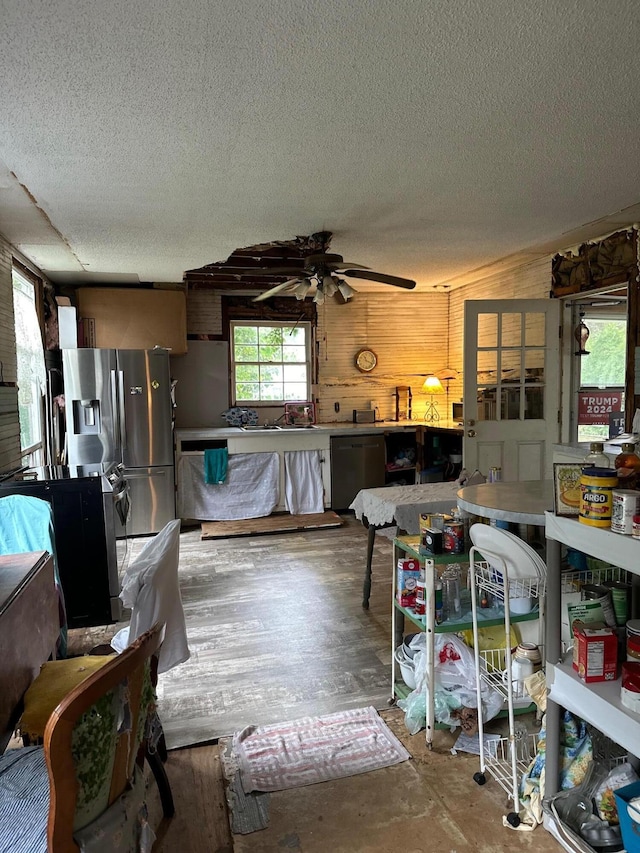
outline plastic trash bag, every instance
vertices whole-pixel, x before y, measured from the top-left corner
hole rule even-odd
[[[477,708],[477,698],[474,653],[456,634],[436,634],[434,641],[434,683],[433,698],[435,721],[455,727],[462,724],[457,712],[464,708]],[[419,649],[414,658],[416,689],[404,700],[399,700],[398,705],[405,713],[405,723],[410,733],[415,734],[426,725],[426,710],[425,689],[427,678],[426,645],[424,650]],[[502,708],[503,701],[499,693],[484,683],[481,684],[482,716],[485,722],[493,718]]]

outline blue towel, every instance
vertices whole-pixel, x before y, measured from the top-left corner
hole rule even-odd
[[[204,451],[204,478],[206,484],[222,484],[226,481],[228,461],[228,452],[226,448],[220,449],[208,449]]]
[[[53,556],[55,584],[58,591],[61,632],[57,649],[59,657],[66,657],[67,639],[67,626],[66,613],[56,556],[52,506],[48,501],[30,496],[16,494],[0,498],[0,554],[14,554],[45,550]]]

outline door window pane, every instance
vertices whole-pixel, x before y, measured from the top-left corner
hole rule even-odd
[[[498,342],[498,315],[494,313],[489,314],[479,314],[477,319],[478,337],[478,348],[489,347],[497,348]]]
[[[541,313],[527,313],[525,316],[525,345],[528,347],[543,347],[546,345],[545,336],[545,315]]]
[[[522,343],[522,313],[505,313],[501,315],[501,347],[520,347]]]

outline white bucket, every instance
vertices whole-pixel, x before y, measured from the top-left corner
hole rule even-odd
[[[407,686],[413,690],[416,686],[414,663],[413,659],[407,659],[404,653],[402,645],[397,648],[394,656],[396,661],[400,668],[403,680]]]

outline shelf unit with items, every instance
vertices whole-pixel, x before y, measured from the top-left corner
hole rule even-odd
[[[385,470],[384,479],[385,485],[412,485],[416,483],[416,430],[403,430],[402,431],[385,433]]]
[[[519,826],[519,787],[521,778],[537,750],[537,735],[516,731],[515,720],[516,708],[528,710],[532,703],[523,695],[514,695],[513,656],[511,646],[511,624],[520,614],[512,614],[506,603],[527,600],[538,603],[538,611],[532,610],[542,626],[546,578],[540,574],[524,577],[510,576],[504,560],[485,549],[481,551],[474,546],[470,550],[470,576],[478,716],[478,729],[480,756],[480,769],[473,778],[480,786],[486,782],[486,771],[494,778],[507,794],[514,808],[507,816],[507,821],[514,827]],[[484,594],[503,603],[503,624],[505,635],[504,660],[496,660],[495,656],[483,654],[480,650],[478,597]],[[497,692],[507,704],[508,736],[500,738],[485,749],[481,691],[483,682]]]
[[[401,535],[393,540],[392,587],[392,641],[391,702],[405,698],[413,691],[398,676],[395,651],[402,642],[407,620],[419,630],[426,633],[427,685],[433,683],[434,673],[434,646],[435,634],[473,631],[471,592],[463,586],[461,590],[461,618],[436,624],[435,607],[435,586],[437,567],[455,564],[469,565],[469,553],[457,554],[450,553],[432,554],[420,553],[420,536]],[[401,606],[397,599],[397,565],[400,558],[416,558],[421,568],[425,568],[425,585],[426,611],[424,615],[417,614],[413,608]],[[434,704],[427,688],[425,737],[428,748],[432,747],[434,732],[437,728],[450,729],[449,725],[436,723]],[[504,625],[503,608],[492,608],[485,612],[479,623],[484,629]],[[532,621],[538,618],[537,611],[512,617],[512,623]],[[433,564],[434,571],[427,570]]]
[[[561,638],[562,616],[562,591],[567,581],[561,569],[561,549],[563,545],[609,564],[613,561],[624,574],[621,579],[632,578],[636,593],[640,571],[640,542],[628,536],[580,523],[577,519],[557,516],[548,511],[545,515],[545,532],[547,540],[547,577],[546,650],[546,670],[549,693],[546,716],[546,744],[545,797],[547,801],[557,793],[559,784],[561,709],[565,709],[581,718],[635,758],[640,750],[640,716],[621,703],[621,679],[587,683],[582,680],[572,666],[571,657],[563,654]],[[590,849],[583,844],[570,844],[565,831],[554,816],[545,809],[544,826],[566,850],[575,851]]]

